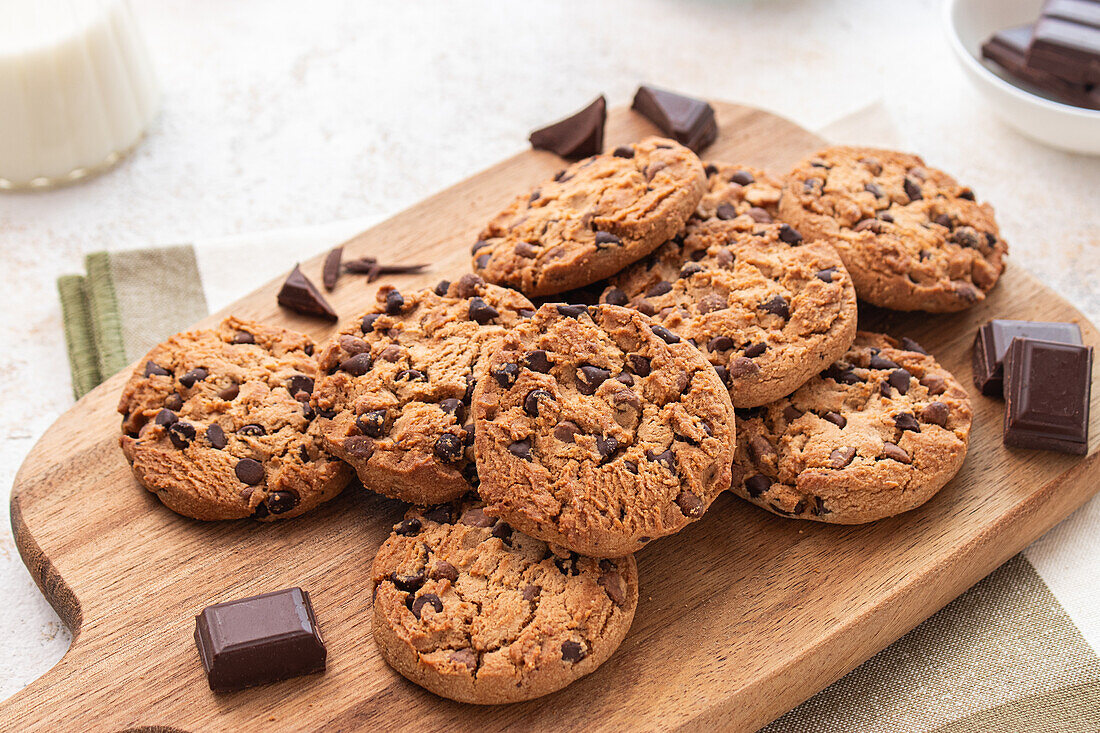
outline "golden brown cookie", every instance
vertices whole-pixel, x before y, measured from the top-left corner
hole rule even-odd
[[[637,309],[696,345],[714,366],[728,388],[734,407],[755,407],[787,395],[848,350],[856,334],[857,304],[853,284],[835,250],[825,240],[806,244],[796,230],[785,224],[760,222],[745,214],[731,218],[692,218],[685,231],[658,249],[654,254],[611,279],[600,300]]]
[[[967,451],[972,415],[968,394],[953,377],[911,340],[901,346],[885,335],[861,332],[846,355],[791,395],[762,407],[739,412],[738,443],[731,487],[741,497],[782,516],[841,524],[859,524],[908,511],[926,502],[960,470]]]
[[[627,554],[655,538],[673,533],[702,516],[714,498],[727,488],[734,438],[732,405],[718,375],[697,349],[637,312],[618,306],[542,305],[534,318],[510,331],[490,360],[489,377],[480,381],[474,395],[475,451],[482,480],[480,492],[488,511],[525,533],[585,555],[608,558]]]
[[[535,312],[531,303],[517,292],[490,285],[471,273],[454,283],[443,282],[433,288],[404,294],[386,285],[378,290],[378,307],[347,324],[320,350],[319,361],[323,374],[313,395],[326,448],[353,466],[365,488],[393,498],[416,503],[433,503],[455,499],[478,485],[473,455],[473,425],[468,410],[474,385],[485,373],[487,357],[504,333]]]
[[[309,400],[318,372],[311,340],[303,334],[228,317],[217,329],[177,334],[151,350],[141,362],[124,389],[118,408],[124,416],[121,446],[138,480],[172,510],[189,517],[207,520],[237,519],[252,516],[263,521],[297,516],[337,495],[351,479],[350,468],[322,451]]]
[[[707,178],[707,189],[694,214],[695,219],[716,219],[727,220],[746,214],[761,223],[771,222],[775,218],[783,184],[764,171],[746,166],[715,162],[708,162],[704,168]]]
[[[705,188],[704,168],[694,153],[676,142],[660,138],[649,138],[638,143],[620,147],[613,153],[594,156],[578,162],[529,193],[522,194],[488,224],[472,248],[473,270],[488,281],[518,289],[531,297],[556,294],[603,279],[649,253],[681,228],[701,199]]]
[[[974,193],[943,172],[927,166],[919,156],[870,148],[834,147],[822,150],[799,164],[788,177],[779,206],[780,216],[809,239],[825,238],[833,243],[853,278],[859,298],[875,305],[894,309],[939,312],[959,311],[983,301],[1002,273],[1008,244],[1001,238],[991,205],[976,203]]]
[[[467,500],[434,507],[411,509],[379,551],[371,569],[375,586],[373,636],[387,662],[405,677],[435,693],[462,702],[485,704],[517,702],[550,693],[595,670],[615,652],[631,625],[638,599],[637,569],[633,556],[600,560],[579,556],[519,533],[501,521],[487,516],[480,502]]]

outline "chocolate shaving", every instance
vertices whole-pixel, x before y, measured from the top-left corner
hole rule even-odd
[[[323,267],[322,277],[323,285],[327,291],[333,291],[340,273],[340,269],[343,247],[339,246],[331,250],[326,257]]]
[[[379,263],[376,258],[370,256],[350,261],[344,264],[344,271],[349,273],[362,274],[368,275],[368,282],[372,282],[382,275],[416,274],[424,271],[429,266],[426,264],[392,265],[384,265]]]

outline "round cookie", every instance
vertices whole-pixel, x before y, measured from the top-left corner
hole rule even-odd
[[[527,536],[486,515],[480,502],[468,500],[429,508],[412,508],[379,550],[372,567],[374,587],[373,636],[387,662],[408,679],[441,696],[467,703],[496,704],[527,700],[558,690],[599,667],[619,646],[631,624],[638,601],[637,569],[633,556],[600,560],[582,557]]]
[[[618,148],[614,153],[592,156],[569,167],[528,194],[521,194],[482,231],[472,249],[473,270],[490,282],[517,288],[531,297],[557,294],[604,278],[646,255],[680,229],[700,201],[706,187],[703,166],[693,152],[669,139],[651,138]]]
[[[674,533],[702,515],[715,497],[727,487],[735,437],[732,404],[717,374],[697,349],[637,312],[619,306],[543,305],[533,319],[508,333],[490,361],[490,377],[480,381],[474,395],[475,452],[482,479],[480,491],[489,512],[527,534],[594,558],[626,555],[652,539]]]
[[[747,213],[756,221],[766,223],[773,221],[777,213],[777,207],[783,184],[761,170],[745,166],[713,162],[707,162],[704,168],[707,178],[707,188],[694,214],[695,219],[707,219],[714,218],[728,220]]]
[[[118,409],[124,416],[121,446],[138,481],[175,512],[200,520],[223,520],[250,517],[266,521],[297,516],[337,495],[352,477],[348,466],[323,452],[308,398],[319,375],[312,341],[305,335],[230,317],[216,329],[179,333],[151,350],[140,363],[123,390]]]
[[[367,490],[412,503],[435,503],[458,498],[477,485],[477,473],[473,458],[473,425],[468,410],[474,385],[485,373],[487,357],[505,332],[535,313],[532,304],[519,293],[484,283],[477,275],[467,274],[455,283],[442,282],[434,288],[403,294],[386,285],[377,291],[378,307],[349,323],[323,347],[318,358],[323,375],[313,395],[326,448],[353,466]]]
[[[798,232],[786,224],[759,223],[747,214],[730,219],[691,219],[686,230],[647,258],[611,279],[601,301],[633,307],[697,346],[717,369],[735,407],[756,407],[788,394],[847,351],[856,334],[857,302],[852,282],[835,250],[825,240],[804,244]]]
[[[943,172],[926,166],[919,156],[868,148],[834,147],[822,150],[798,165],[788,177],[779,208],[780,216],[809,238],[826,238],[833,242],[851,275],[859,298],[872,304],[893,309],[951,312],[965,309],[983,301],[1002,273],[1008,244],[1001,239],[991,205],[976,203],[973,192]]]
[[[902,347],[885,335],[861,332],[846,356],[786,398],[750,411],[739,411],[738,442],[731,489],[742,498],[782,516],[842,524],[865,523],[907,511],[927,501],[959,471],[967,451],[972,415],[968,394],[953,376],[910,340]]]

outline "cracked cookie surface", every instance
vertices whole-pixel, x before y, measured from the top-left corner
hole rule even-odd
[[[228,317],[217,329],[179,333],[151,350],[140,363],[124,389],[118,409],[124,416],[121,446],[138,480],[172,510],[196,519],[219,520],[253,517],[263,520],[294,517],[337,495],[351,479],[349,466],[323,452],[308,399],[318,375],[313,342],[303,334]]]
[[[463,702],[485,704],[516,702],[550,693],[595,670],[618,648],[632,622],[638,599],[637,569],[633,556],[599,560],[578,555],[514,531],[507,523],[487,516],[481,502],[468,498],[448,504],[411,508],[380,549],[371,568],[374,587],[373,636],[387,662],[408,679],[437,694]]]
[[[630,553],[650,540],[676,532],[700,516],[728,483],[734,440],[734,416],[728,393],[714,370],[698,350],[658,324],[630,309],[608,305],[591,306],[546,304],[530,320],[508,333],[490,360],[489,377],[480,381],[474,395],[475,451],[482,480],[480,492],[490,514],[503,518],[518,530],[585,555],[610,558]]]
[[[1002,273],[1008,244],[1001,238],[991,205],[976,202],[974,193],[943,172],[927,166],[919,156],[873,148],[833,147],[822,150],[799,164],[788,176],[779,207],[780,216],[810,239],[822,237],[832,240],[853,279],[859,298],[872,304],[892,309],[937,312],[959,311],[983,301]]]
[[[852,281],[835,250],[825,240],[805,244],[801,235],[787,224],[762,223],[745,214],[731,218],[693,218],[682,233],[649,256],[611,279],[600,300],[635,308],[696,345],[717,369],[736,407],[759,406],[788,394],[847,351],[856,334],[857,304]]]
[[[483,377],[487,358],[505,332],[535,313],[532,304],[519,293],[489,284],[469,273],[457,281],[405,294],[386,286],[378,289],[378,307],[348,323],[322,348],[318,358],[322,374],[313,396],[326,448],[353,466],[366,489],[411,503],[433,503],[457,498],[478,485],[473,455],[473,421],[469,408],[474,384]]]
[[[970,400],[959,382],[913,342],[898,343],[885,335],[860,332],[848,354],[789,396],[762,407],[739,412],[738,443],[731,487],[735,494],[781,516],[844,524],[866,523],[913,509],[928,500],[956,474],[965,460],[972,418]]]
[[[703,167],[696,155],[684,146],[663,138],[648,138],[640,142],[619,147],[615,152],[590,157],[569,167],[533,191],[519,196],[487,225],[472,248],[472,269],[490,282],[513,287],[532,297],[556,294],[603,279],[644,256],[677,232],[699,203],[706,186]]]
[[[707,178],[707,189],[693,214],[696,219],[715,219],[727,220],[746,214],[762,224],[774,221],[783,184],[766,172],[752,167],[715,162],[707,162],[703,168]]]

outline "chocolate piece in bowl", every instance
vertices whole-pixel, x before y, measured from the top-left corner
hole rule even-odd
[[[1088,452],[1088,430],[1093,354],[1092,347],[1022,338],[1016,338],[1011,344],[1004,360],[1006,407],[1004,429],[1004,442],[1007,446],[1051,450],[1082,455]]]
[[[995,319],[979,328],[975,338],[973,357],[973,377],[975,386],[986,396],[1001,396],[1003,389],[1003,360],[1014,338],[1025,338],[1079,345],[1083,343],[1080,328],[1076,323],[1056,322],[1039,322],[1015,320]]]
[[[697,153],[713,143],[717,136],[718,129],[713,107],[705,101],[644,85],[637,90],[631,107],[646,117],[666,134]]]
[[[1071,82],[1048,72],[1032,68],[1027,65],[1027,53],[1032,39],[1033,23],[1000,31],[989,38],[981,47],[982,58],[994,62],[1016,79],[1039,89],[1066,103],[1085,108],[1100,109],[1100,88],[1085,84]]]
[[[205,608],[196,618],[195,640],[211,689],[218,692],[231,691],[307,674],[323,672],[326,667],[327,651],[316,621],[308,593],[295,587],[260,595],[217,604]]]
[[[553,124],[532,132],[529,139],[533,148],[552,152],[564,158],[577,159],[599,154],[603,148],[604,128],[606,120],[606,101],[603,94],[586,107],[573,115]]]
[[[1027,65],[1036,70],[1048,72],[1071,82],[1086,84],[1100,84],[1100,25],[1092,25],[1084,13],[1066,13],[1058,17],[1044,14],[1035,25],[1027,58]],[[1079,3],[1085,7],[1092,3]]]

